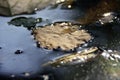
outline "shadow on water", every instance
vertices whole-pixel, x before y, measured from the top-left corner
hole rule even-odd
[[[16,17],[20,17],[20,16],[17,16],[13,17],[0,17],[0,73],[4,78],[7,77],[6,79],[13,80],[13,79],[18,80],[25,78],[25,80],[27,79],[32,80],[35,78],[36,79],[45,80],[42,78],[46,77],[42,75],[46,75],[49,76],[50,79],[48,80],[91,80],[86,78],[88,77],[86,76],[92,68],[91,64],[93,64],[93,62],[88,62],[87,65],[85,64],[76,65],[67,67],[57,68],[53,68],[49,66],[47,67],[43,67],[42,64],[47,61],[51,60],[51,59],[63,54],[63,52],[55,51],[48,50],[39,48],[36,47],[36,43],[31,35],[31,31],[28,30],[24,27],[16,27],[13,25],[8,25],[8,22],[12,19]],[[95,45],[103,47],[110,49],[120,50],[119,47],[120,49],[120,29],[119,25],[109,25],[105,26],[99,27],[94,26],[86,28],[94,37],[93,41],[88,45]],[[21,16],[30,17],[38,18],[40,17],[44,20],[40,23],[36,25],[38,26],[45,25],[51,23],[59,21],[73,21],[77,19],[83,15],[83,12],[78,8],[71,9],[67,10],[63,9],[60,9],[61,6],[59,6],[55,9],[49,9],[49,7],[40,11],[36,12],[36,14],[30,15],[21,15]],[[18,52],[18,54],[15,53]]]

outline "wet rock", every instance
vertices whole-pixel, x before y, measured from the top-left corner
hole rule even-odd
[[[24,51],[18,50],[14,53],[17,54],[22,54],[23,52]]]
[[[67,2],[65,3],[70,3],[74,0],[27,0],[23,1],[15,0],[1,0],[0,3],[0,14],[3,15],[10,16],[19,14],[28,13],[32,13],[37,10],[44,8],[50,5],[54,5],[53,6],[60,3]]]
[[[42,22],[42,18],[38,18],[28,17],[29,18],[25,17],[17,17],[13,19],[9,22],[7,23],[10,24],[17,26],[22,26],[28,28],[26,29],[30,29],[36,26],[36,24]]]
[[[81,64],[87,62],[91,60],[91,61],[95,58],[100,54],[98,48],[96,47],[90,47],[92,48],[85,49],[74,53],[63,55],[63,56],[48,62],[44,64],[43,65],[43,66],[47,66],[50,65],[54,67],[57,67],[60,66],[58,67],[63,66],[70,65]]]
[[[76,48],[83,44],[87,42],[91,39],[91,35],[89,33],[88,34],[86,30],[78,29],[81,28],[77,25],[73,25],[72,23],[68,23],[62,22],[64,23],[57,23],[46,26],[45,26],[42,28],[35,28],[37,29],[33,30],[33,34],[38,44],[37,45],[44,48],[51,49],[57,49],[59,48],[64,51],[74,50],[74,48]]]
[[[120,78],[120,73],[119,75],[120,71],[120,67],[119,69],[120,65],[120,62],[118,62],[114,60],[106,59],[100,56],[97,58],[96,57],[95,64],[91,65],[93,66],[91,73],[87,76],[89,76],[89,80],[93,79],[94,77],[96,80],[100,79],[101,80],[119,80]]]
[[[103,22],[103,25],[105,23],[109,23],[110,20],[111,22],[111,18],[112,20],[114,16],[112,15],[110,15],[104,16],[104,13],[115,12],[120,10],[119,6],[120,2],[119,0],[108,0],[110,1],[106,0],[100,0],[97,4],[87,10],[85,16],[78,21],[82,24],[89,24],[94,23],[94,22],[99,20],[100,18]]]
[[[9,16],[23,13],[30,13],[34,11],[34,9],[39,8],[37,9],[41,9],[49,5],[57,3],[56,2],[56,0],[0,0],[0,14]]]
[[[113,12],[107,12],[109,13],[104,13],[100,19],[99,18],[99,22],[101,25],[105,25],[106,24],[115,22],[117,19],[117,13]]]

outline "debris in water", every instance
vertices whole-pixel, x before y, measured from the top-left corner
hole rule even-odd
[[[36,42],[37,40],[37,45],[43,48],[52,49],[60,49],[64,51],[68,51],[73,50],[83,44],[84,44],[90,40],[91,40],[91,35],[89,33],[88,34],[86,30],[80,29],[81,28],[77,25],[73,25],[72,23],[68,22],[64,22],[62,23],[57,23],[45,26],[41,28],[40,27],[35,29],[34,31],[33,29],[33,34],[35,38]]]
[[[20,54],[24,52],[20,50],[19,50],[18,50],[14,53],[16,54]]]

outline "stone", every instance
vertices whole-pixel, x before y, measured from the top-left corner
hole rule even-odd
[[[15,53],[16,54],[22,54],[24,52],[20,50],[16,50]]]
[[[18,14],[27,13],[31,13],[35,10],[37,9],[41,9],[52,4],[55,4],[56,2],[56,0],[0,0],[0,14],[3,15],[9,16]]]
[[[96,0],[98,3],[95,5],[94,5],[87,10],[86,11],[85,15],[77,21],[81,22],[79,23],[85,25],[94,23],[95,22],[102,18],[104,18],[105,19],[103,15],[106,13],[115,12],[119,12],[120,8],[119,6],[120,2],[119,0],[102,0],[98,1]],[[109,19],[107,18],[105,22],[106,24],[108,22],[109,24]],[[111,20],[110,16],[109,17]]]

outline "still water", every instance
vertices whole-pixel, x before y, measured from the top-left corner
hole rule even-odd
[[[101,79],[97,79],[101,76],[103,76],[99,71],[98,69],[95,69],[96,71],[92,73],[93,75],[91,76],[91,73],[93,66],[91,62],[84,65],[85,64],[80,64],[72,66],[63,67],[61,68],[43,67],[42,64],[50,60],[63,54],[64,54],[64,52],[48,50],[36,47],[36,42],[31,34],[31,31],[26,28],[22,27],[16,27],[13,25],[8,25],[8,22],[12,19],[19,16],[9,17],[2,17],[1,15],[0,20],[0,48],[1,46],[0,53],[0,74],[2,78],[11,79],[17,78],[15,79],[17,80],[18,79],[45,80],[43,79],[46,75],[49,76],[49,80],[91,80],[95,79],[99,80]],[[94,37],[93,41],[88,45],[92,46],[90,45],[100,46],[106,49],[118,50],[119,52],[120,48],[120,29],[119,25],[108,25],[110,26],[99,27],[95,28],[97,27],[86,28]],[[40,26],[60,21],[73,21],[73,22],[82,16],[84,13],[81,9],[77,7],[73,9],[61,9],[61,6],[56,7],[58,8],[52,9],[49,7],[46,8],[40,11],[37,11],[36,14],[26,15],[19,15],[20,18],[20,16],[31,17],[39,18],[39,17],[43,18],[43,22],[36,25]],[[22,53],[20,54],[16,54],[14,53],[18,50],[22,51]],[[99,76],[97,78],[96,75],[97,72]]]

